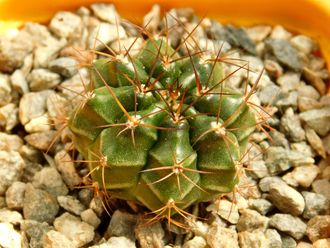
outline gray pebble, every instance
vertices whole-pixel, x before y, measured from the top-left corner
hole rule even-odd
[[[266,39],[265,42],[266,47],[276,58],[281,64],[295,71],[300,71],[304,68],[299,57],[297,49],[293,47],[289,41],[278,39]]]
[[[95,229],[100,225],[101,221],[92,209],[87,209],[83,211],[82,211],[80,215],[81,219],[85,222],[93,226]]]
[[[26,184],[22,182],[18,181],[14,182],[10,185],[6,192],[6,203],[9,209],[20,210],[23,208],[24,195],[25,191]]]
[[[74,36],[75,33],[80,30],[81,26],[81,20],[79,16],[74,14],[71,12],[62,11],[55,14],[55,15],[50,22],[49,27],[49,29],[59,37],[68,38],[71,36]]]
[[[39,189],[34,188],[31,184],[27,184],[25,193],[23,211],[24,218],[38,221],[43,222],[52,223],[59,210],[59,207],[54,196],[53,196],[46,191]]]
[[[259,212],[260,214],[265,215],[273,208],[272,203],[265,199],[261,199],[263,198],[259,199],[250,199],[248,200],[249,208],[253,209]]]
[[[123,236],[127,237],[133,241],[135,241],[135,238],[134,231],[137,221],[137,216],[124,212],[117,210],[116,210],[112,216],[110,223],[105,234],[105,237],[108,238],[114,236],[118,237]]]
[[[268,176],[268,172],[267,168],[265,164],[265,161],[261,160],[255,160],[257,161],[252,161],[250,162],[248,167],[249,169],[247,172],[247,174],[251,176],[252,178],[256,179],[260,179],[265,177]]]
[[[66,236],[75,246],[80,247],[85,245],[92,241],[94,237],[94,227],[86,223],[81,221],[80,218],[74,216],[68,213],[65,213],[61,215],[62,216],[56,218],[54,222],[54,226],[56,230],[57,231]]]
[[[116,11],[115,7],[113,4],[99,3],[95,3],[90,6],[95,16],[104,21],[108,22],[112,24],[119,24],[120,22],[120,18]]]
[[[157,222],[152,224],[146,224],[146,222],[142,221],[137,224],[137,226],[135,230],[135,234],[136,238],[141,246],[142,247],[164,247],[165,243],[164,241],[165,235],[165,233],[162,227],[161,222]]]
[[[27,78],[29,82],[30,89],[33,91],[39,91],[47,89],[51,89],[58,85],[59,84],[61,80],[60,76],[56,73],[52,72],[47,69],[39,68],[31,71]]]
[[[285,248],[283,247],[288,248],[296,248],[297,243],[296,243],[295,239],[288,235],[282,234],[281,235],[282,243],[282,247]]]
[[[286,92],[282,91],[277,100],[275,104],[276,108],[277,107],[283,112],[288,108],[290,108],[297,109],[298,103],[298,94],[296,91]]]
[[[69,57],[61,57],[50,62],[49,64],[49,68],[50,70],[59,74],[63,76],[64,77],[71,77],[75,74],[77,73],[77,66],[78,62],[74,59]]]
[[[283,212],[285,213],[289,213],[293,215],[298,215],[302,214],[303,210],[304,210],[305,204],[303,196],[297,191],[291,187],[285,184],[281,184],[273,183],[269,185],[269,198],[275,206]]]
[[[259,230],[255,230],[253,231],[247,231],[239,232],[238,234],[239,244],[241,248],[252,248],[267,247],[269,243],[263,231]]]
[[[231,45],[234,45],[239,46],[248,52],[254,55],[256,54],[256,45],[250,38],[247,34],[244,29],[240,28],[236,28],[232,26],[227,26],[226,28],[227,32],[229,32],[235,40],[235,44],[232,41]]]
[[[302,85],[300,85],[299,89],[298,87],[298,92],[299,96],[304,97],[311,98],[315,100],[318,100],[320,98],[320,94],[313,86],[304,84]]]
[[[52,167],[45,167],[40,171],[36,173],[33,179],[32,183],[34,187],[42,189],[55,196],[65,195],[68,194],[68,190],[62,179],[60,175],[56,169]]]
[[[274,183],[275,184],[281,185],[284,184],[285,186],[285,183],[281,178],[276,176],[271,176],[273,177],[266,177],[262,179],[259,181],[259,185],[260,189],[264,192],[269,192],[270,188],[270,185]]]
[[[74,197],[70,195],[66,196],[61,195],[57,196],[57,200],[60,206],[69,212],[79,216],[85,209],[85,207],[79,200]]]
[[[29,238],[29,243],[30,247],[37,248],[44,248],[43,245],[43,239],[45,234],[49,231],[53,229],[53,227],[52,227],[45,222],[41,222],[33,220],[24,220],[21,225],[21,229],[26,233],[28,238]]]
[[[313,52],[317,47],[316,42],[309,37],[304,35],[297,35],[290,39],[291,44],[299,50],[305,54],[309,54]]]
[[[271,137],[272,138],[271,143],[272,146],[281,146],[287,149],[289,148],[289,142],[286,138],[284,134],[280,132],[275,129],[269,132],[269,134]]]
[[[281,91],[280,87],[274,84],[270,84],[265,87],[263,87],[259,90],[257,92],[258,97],[263,105],[272,105],[277,101]]]
[[[245,210],[242,210],[237,225],[237,229],[239,232],[246,231],[252,231],[258,229],[264,232],[268,226],[269,221],[268,217],[263,216],[259,213],[256,211],[247,209],[243,209]]]
[[[315,130],[320,136],[325,136],[330,130],[330,107],[325,107],[323,108],[310,110],[299,114],[300,119],[304,122],[311,128]]]
[[[207,235],[207,244],[212,248],[216,248],[220,247],[227,248],[239,248],[238,240],[238,236],[236,231],[216,225],[212,225],[209,230],[208,234]]]
[[[326,198],[323,195],[311,192],[305,191],[302,194],[305,200],[305,208],[303,213],[303,217],[307,219],[310,219],[318,215],[320,215],[329,214],[330,210],[330,201]]]
[[[287,214],[276,214],[272,216],[270,220],[269,225],[275,228],[280,231],[281,231],[290,235],[296,239],[301,239],[304,235],[307,226],[300,218]]]
[[[305,140],[305,132],[301,125],[299,117],[296,115],[295,114],[293,109],[292,108],[288,108],[285,112],[281,119],[281,127],[285,134],[286,133],[293,141],[297,142],[300,141]]]
[[[285,92],[296,90],[300,87],[300,75],[301,74],[292,72],[288,72],[277,78],[277,84],[281,86],[281,90]]]
[[[314,242],[319,239],[328,238],[330,237],[330,215],[319,215],[314,217],[308,221],[307,226],[306,234],[311,241]]]
[[[282,248],[282,240],[280,234],[274,229],[267,229],[265,233],[265,235],[269,242],[269,248]]]
[[[79,189],[78,197],[81,202],[87,207],[90,205],[92,198],[93,200],[94,194],[94,193],[92,189],[84,188],[80,190]]]

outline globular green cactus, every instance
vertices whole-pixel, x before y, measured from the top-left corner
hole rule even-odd
[[[148,208],[158,216],[170,216],[175,213],[179,213],[192,204],[210,200],[224,193],[231,192],[238,181],[238,164],[245,151],[250,134],[254,131],[256,124],[255,114],[248,102],[251,93],[241,93],[227,85],[222,63],[217,54],[211,55],[202,51],[194,51],[183,43],[175,49],[169,45],[165,38],[147,38],[143,47],[138,54],[131,56],[128,50],[120,55],[112,55],[96,60],[91,67],[91,81],[84,100],[71,115],[69,122],[76,148],[81,152],[88,163],[93,180],[112,197],[136,202]],[[185,50],[185,55],[180,51]]]

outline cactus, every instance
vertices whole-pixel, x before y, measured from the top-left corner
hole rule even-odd
[[[257,125],[255,112],[249,102],[252,92],[239,92],[226,83],[226,79],[231,75],[224,75],[223,65],[218,53],[213,55],[199,50],[195,51],[183,41],[177,48],[172,48],[165,37],[153,37],[149,35],[140,51],[132,57],[128,49],[118,55],[107,55],[93,62],[90,68],[91,80],[85,93],[83,101],[70,116],[69,127],[73,134],[73,142],[88,164],[92,178],[106,194],[112,197],[136,202],[146,207],[158,216],[168,218],[175,213],[186,215],[184,209],[196,203],[208,201],[224,193],[232,192],[239,179],[239,162],[246,150],[249,137]],[[244,66],[238,66],[238,70]]]

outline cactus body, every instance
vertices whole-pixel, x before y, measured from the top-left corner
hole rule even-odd
[[[70,117],[69,126],[72,131],[75,145],[88,162],[92,178],[113,197],[137,202],[156,212],[168,208],[172,214],[195,203],[207,201],[223,193],[231,192],[238,181],[236,165],[245,151],[248,138],[255,128],[256,120],[254,113],[245,100],[245,96],[226,85],[223,73],[222,64],[213,57],[206,59],[187,50],[189,56],[184,56],[175,50],[162,39],[148,39],[139,53],[133,57],[120,55],[116,59],[106,58],[95,61],[91,68],[91,79],[89,97]]]

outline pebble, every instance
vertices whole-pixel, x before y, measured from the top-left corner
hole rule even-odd
[[[131,248],[136,248],[135,243],[133,242],[129,239],[125,237],[111,237],[107,242],[100,245],[92,246],[89,248],[116,248],[120,247]],[[162,246],[157,246],[160,247]],[[155,247],[157,247],[156,245]]]
[[[320,172],[318,167],[315,165],[309,165],[307,166],[302,166],[294,168],[294,169],[291,173],[292,177],[295,181],[299,185],[303,187],[310,187],[312,183],[317,176]]]
[[[72,36],[76,35],[76,33],[80,31],[81,27],[81,20],[79,16],[70,12],[64,11],[62,11],[55,14],[55,15],[50,22],[49,27],[50,30],[59,37],[68,38],[72,37]]]
[[[207,245],[206,240],[204,238],[197,236],[194,237],[194,238],[184,243],[185,244],[181,247],[184,248],[205,248]]]
[[[24,127],[26,131],[26,132],[31,133],[47,131],[51,129],[51,124],[49,120],[49,118],[47,114],[44,114],[44,115],[31,119]]]
[[[48,89],[51,89],[55,87],[61,82],[61,76],[47,69],[39,68],[31,71],[31,72],[27,77],[28,83],[29,81],[29,86],[32,91],[40,91]]]
[[[320,96],[320,94],[313,86],[304,84],[302,85],[300,85],[299,89],[298,87],[298,92],[299,96],[304,97],[310,98],[315,100],[319,100]]]
[[[144,16],[143,21],[143,25],[149,32],[153,33],[157,31],[158,26],[160,22],[160,15],[161,9],[159,5],[158,4],[154,4],[156,5],[153,5],[150,11]]]
[[[227,248],[239,248],[237,232],[231,229],[222,227],[217,225],[212,225],[209,230],[208,234],[207,235],[207,244],[212,248],[216,248],[220,247]]]
[[[0,210],[0,222],[9,223],[10,223],[16,226],[21,224],[23,220],[23,218],[22,214],[17,211],[7,210],[9,209],[3,208],[1,209]]]
[[[23,96],[20,101],[19,106],[19,118],[20,122],[24,125],[26,124],[34,118],[39,117],[45,114],[46,112],[46,101],[52,92],[53,91],[47,90],[43,90],[45,91],[35,92],[31,92],[23,95]]]
[[[143,247],[164,247],[165,243],[164,239],[165,237],[165,233],[163,228],[162,227],[161,222],[158,222],[150,224],[145,224],[147,223],[142,221],[137,224],[137,225],[135,229],[135,236],[142,248]]]
[[[314,242],[313,244],[313,248],[330,248],[330,238],[326,239],[320,239]]]
[[[322,104],[318,101],[314,99],[306,97],[300,96],[298,96],[298,108],[300,112],[304,112],[310,110],[320,108],[322,107]]]
[[[268,25],[258,25],[248,28],[245,29],[249,37],[255,42],[260,42],[264,40],[271,32],[272,31],[272,27]]]
[[[112,24],[119,24],[120,22],[120,18],[116,11],[115,7],[113,4],[99,3],[94,3],[96,4],[92,4],[90,7],[92,10],[94,15],[103,21],[108,22]]]
[[[112,216],[110,223],[105,234],[105,237],[108,238],[114,236],[118,237],[123,236],[135,241],[135,239],[134,230],[137,223],[137,216],[118,210],[116,210]]]
[[[275,78],[278,78],[283,75],[283,69],[280,64],[275,61],[270,59],[266,59],[264,62],[265,69],[269,75]]]
[[[12,103],[10,103],[0,108],[0,126],[2,126],[6,132],[11,132],[12,129],[19,123],[18,118],[18,109],[16,105]]]
[[[304,53],[305,54],[309,54],[313,52],[317,47],[316,43],[311,38],[304,35],[296,35],[290,39],[291,44],[300,51]]]
[[[59,195],[57,198],[58,204],[67,211],[79,216],[85,210],[85,206],[77,199],[73,196],[69,195],[68,196]]]
[[[23,145],[23,140],[17,135],[13,134],[9,134],[1,132],[0,133],[0,150],[5,151],[19,151]]]
[[[260,179],[265,177],[268,175],[268,171],[266,165],[265,166],[265,161],[261,160],[257,160],[255,161],[251,161],[249,164],[247,173],[253,178],[256,179]]]
[[[269,219],[256,211],[248,209],[243,209],[245,210],[242,210],[236,227],[239,232],[247,231],[260,230],[264,232],[268,226]]]
[[[71,157],[65,150],[62,150],[57,153],[56,153],[54,158],[56,167],[59,172],[60,172],[63,179],[67,186],[71,189],[80,184],[82,180],[80,176],[78,174],[74,165],[73,159]]]
[[[277,77],[276,83],[280,86],[282,91],[287,92],[293,91],[298,89],[300,86],[300,75],[299,73],[291,72],[287,72],[279,77],[278,79]]]
[[[21,94],[24,94],[29,92],[29,88],[28,83],[24,74],[23,75],[23,71],[20,69],[18,69],[14,71],[14,72],[10,77],[11,84],[14,90]]]
[[[280,210],[284,213],[289,213],[293,215],[298,215],[302,214],[303,210],[304,210],[305,204],[303,196],[297,191],[291,187],[285,184],[281,184],[273,183],[269,185],[269,198],[274,205]]]
[[[303,213],[303,217],[306,219],[310,219],[318,215],[322,215],[329,214],[330,210],[330,201],[326,198],[323,195],[311,192],[305,191],[302,194],[305,200],[305,208]]]
[[[288,235],[283,234],[281,235],[282,241],[282,247],[291,248],[296,248],[297,243],[296,243],[295,239]]]
[[[296,91],[286,92],[282,91],[278,99],[275,104],[275,105],[281,112],[285,112],[286,109],[289,108],[297,109],[298,103],[298,94]]]
[[[304,235],[307,226],[300,218],[292,216],[293,215],[287,214],[278,213],[274,215],[270,218],[269,226],[273,227],[282,232],[286,233],[290,235],[294,238],[297,239],[301,239]]]
[[[26,184],[22,182],[18,181],[14,182],[9,186],[9,187],[6,192],[6,204],[9,209],[16,210],[22,210],[23,206],[24,196]]]
[[[3,106],[9,103],[12,99],[11,92],[10,79],[8,75],[2,74],[0,72],[0,106]]]
[[[269,244],[269,242],[266,237],[264,233],[260,230],[255,230],[253,231],[247,231],[239,232],[238,234],[239,244],[241,248],[254,248],[267,247]]]
[[[312,244],[305,242],[301,241],[303,242],[299,242],[296,247],[297,248],[313,248]]]
[[[277,25],[275,26],[274,26],[270,35],[270,38],[275,39],[282,39],[287,40],[291,38],[292,36],[293,35],[282,26],[278,25]]]
[[[313,129],[321,136],[325,136],[330,130],[330,107],[325,107],[323,108],[310,110],[299,114],[300,119],[306,123],[309,127]]]
[[[62,179],[60,174],[59,173],[55,168],[51,167],[44,167],[41,171],[37,172],[34,177],[32,183],[34,187],[44,190],[56,197],[62,195],[66,195],[68,194],[68,190]]]
[[[261,88],[257,93],[258,97],[263,105],[273,105],[278,99],[278,97],[281,91],[280,87],[274,84],[271,84]]]
[[[306,67],[304,67],[303,70],[303,76],[306,80],[309,83],[316,89],[317,89],[320,94],[323,95],[326,93],[327,89],[325,82],[317,75],[317,73]]]
[[[62,234],[64,234],[75,246],[80,247],[85,245],[92,241],[94,237],[94,227],[86,223],[81,221],[80,218],[74,216],[68,213],[65,213],[55,219],[54,224],[55,229]]]
[[[0,246],[6,248],[16,248],[21,247],[22,241],[22,237],[14,228],[12,224],[6,223],[0,223]]]
[[[283,131],[283,133],[285,133],[293,140],[291,141],[297,142],[305,140],[305,132],[301,125],[299,117],[295,114],[293,109],[292,108],[288,108],[285,112],[281,119],[281,127]]]
[[[76,60],[72,58],[68,57],[62,57],[54,60],[49,63],[49,69],[57,75],[59,74],[64,77],[71,77],[77,73],[77,65],[78,65]]]
[[[279,63],[285,66],[294,71],[300,71],[304,68],[303,67],[302,63],[298,55],[298,53],[297,49],[293,47],[289,41],[282,39],[274,39],[270,38],[265,40],[266,49],[272,53],[275,56]]]
[[[330,190],[329,192],[330,184],[329,179],[316,179],[312,184],[313,191],[320,194],[324,195],[329,201],[330,199]]]
[[[307,226],[306,234],[311,241],[314,242],[320,239],[329,238],[330,236],[330,215],[319,215],[314,217],[308,221]]]
[[[0,179],[1,177],[0,184],[0,195],[4,195],[7,189],[13,182],[18,181],[19,181],[23,173],[23,171],[25,167],[25,163],[24,161],[18,152],[14,151],[6,151],[0,150]]]
[[[29,239],[29,243],[30,247],[39,248],[43,248],[43,238],[45,234],[49,231],[53,229],[53,227],[52,227],[45,222],[41,222],[33,220],[24,220],[21,225],[21,228],[26,234]]]
[[[265,199],[261,199],[263,198],[259,199],[250,199],[248,200],[249,208],[253,209],[259,212],[260,214],[265,215],[273,208],[272,203]]]
[[[324,158],[326,157],[326,151],[324,147],[323,143],[321,139],[313,129],[307,127],[306,129],[305,127],[307,141],[308,141],[311,146],[317,154]]]
[[[90,34],[88,43],[90,48],[98,50],[101,50],[105,48],[105,44],[107,44],[118,39],[123,39],[127,38],[126,32],[122,26],[118,25],[101,22],[98,26],[93,29]]]
[[[228,33],[229,32],[235,40],[235,43],[239,46],[245,50],[249,53],[255,55],[256,53],[256,46],[255,42],[252,41],[246,32],[243,28],[237,28],[229,25],[225,27]],[[236,45],[232,43],[231,43],[231,45]]]
[[[271,176],[273,177],[266,177],[264,178],[259,181],[259,185],[260,189],[264,192],[269,192],[270,188],[270,185],[274,183],[275,184],[282,185],[284,184],[285,186],[285,183],[281,178],[276,176]]]
[[[50,224],[52,223],[59,210],[59,207],[55,197],[50,194],[46,191],[39,189],[33,188],[32,184],[27,183],[26,187],[24,199],[23,214],[25,219],[29,219],[34,220],[41,222],[46,222]]]
[[[57,140],[54,141],[54,138],[56,134],[56,131],[52,130],[47,130],[49,131],[45,131],[33,133],[25,136],[24,138],[27,143],[33,147],[43,151],[47,151],[47,150],[51,149],[50,145]]]
[[[100,225],[101,221],[92,209],[87,209],[83,211],[82,211],[80,215],[81,219],[85,222],[89,224],[95,228],[95,229]]]
[[[42,247],[45,248],[76,248],[79,246],[77,246],[69,239],[63,234],[59,232],[52,230],[48,231],[43,238]]]
[[[274,229],[267,229],[265,233],[265,235],[268,240],[269,244],[269,248],[282,248],[282,240],[280,234]]]
[[[218,201],[209,205],[206,209],[208,211],[216,212],[222,218],[233,224],[237,224],[239,217],[238,208],[236,204],[225,199],[222,199]]]

